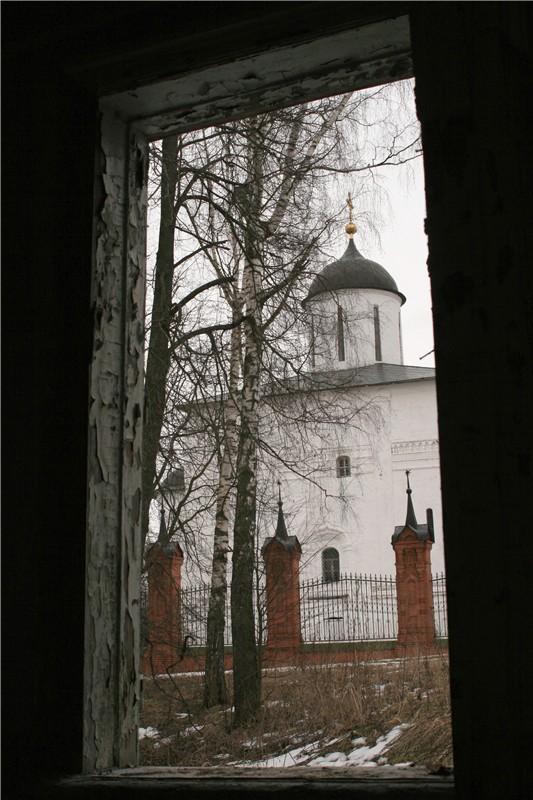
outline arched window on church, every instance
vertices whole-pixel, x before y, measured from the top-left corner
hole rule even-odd
[[[340,580],[340,559],[338,550],[334,548],[327,548],[322,553],[322,574],[324,582],[334,582]]]
[[[351,474],[351,467],[350,458],[347,456],[339,456],[337,459],[337,477],[349,477]]]

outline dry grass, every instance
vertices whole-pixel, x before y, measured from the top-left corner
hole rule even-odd
[[[298,746],[319,742],[310,758],[336,751],[352,752],[354,739],[364,737],[369,746],[400,723],[408,725],[386,754],[388,763],[409,762],[435,770],[452,767],[452,756],[447,657],[442,656],[427,658],[422,656],[401,661],[301,668],[268,672],[263,679],[263,706],[259,718],[247,729],[233,729],[231,708],[202,709],[202,675],[190,675],[145,679],[141,726],[155,728],[159,734],[140,740],[141,764],[152,765],[211,766],[246,760],[254,761],[289,751]]]

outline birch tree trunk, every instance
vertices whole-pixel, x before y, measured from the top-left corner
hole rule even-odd
[[[224,438],[219,472],[213,545],[212,570],[206,640],[206,656],[204,686],[204,704],[206,708],[227,702],[227,689],[224,674],[224,657],[225,611],[227,591],[227,578],[229,539],[229,526],[231,494],[235,484],[235,466],[238,444],[237,434],[238,406],[237,394],[240,374],[241,340],[240,328],[236,327],[232,330],[229,385],[229,400],[226,408]],[[234,321],[241,310],[234,310]]]
[[[248,226],[244,235],[244,261],[242,295],[246,317],[244,325],[244,353],[241,416],[237,465],[237,485],[232,564],[231,607],[233,651],[234,723],[238,726],[244,724],[254,717],[260,709],[261,695],[261,676],[257,650],[253,601],[253,585],[255,554],[257,490],[257,451],[261,366],[261,308],[258,300],[262,286],[263,272],[260,222],[262,185],[262,161],[260,145],[260,124],[255,120],[248,122],[249,136]]]
[[[253,602],[253,583],[255,556],[256,518],[258,405],[260,368],[260,343],[251,331],[247,336],[246,353],[244,363],[244,381],[237,467],[237,487],[232,565],[231,604],[233,651],[233,678],[234,686],[235,726],[244,724],[256,715],[260,707],[261,682],[257,651]]]

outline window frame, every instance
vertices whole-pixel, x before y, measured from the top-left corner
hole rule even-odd
[[[119,432],[106,443],[108,463],[103,475],[95,451],[89,453],[89,483],[85,698],[85,741],[90,743],[84,754],[84,778],[72,779],[71,784],[106,788],[94,774],[110,769],[116,771],[105,780],[125,785],[125,794],[139,782],[157,794],[176,786],[189,786],[180,769],[156,786],[148,785],[142,769],[117,772],[136,763],[138,712],[140,703],[139,668],[140,629],[139,596],[140,579],[139,524],[140,472],[137,465],[142,435],[141,412],[142,407],[144,274],[143,180],[148,142],[176,131],[185,131],[303,101],[412,76],[409,47],[402,47],[403,73],[398,75],[397,37],[400,27],[397,19],[374,24],[384,29],[383,37],[391,51],[380,54],[375,72],[355,50],[352,63],[340,79],[334,66],[324,66],[314,81],[305,69],[272,90],[268,85],[251,100],[243,88],[244,103],[238,113],[227,112],[227,98],[240,95],[232,89],[216,103],[197,111],[198,98],[189,99],[189,107],[138,116],[131,91],[102,96],[101,147],[107,167],[96,178],[100,191],[104,183],[108,225],[103,231],[95,221],[94,298],[115,299],[121,312],[106,328],[96,329],[91,375],[107,387],[106,401],[91,409],[92,441],[101,442],[111,429]],[[332,790],[352,797],[382,795],[384,787],[406,786],[405,778],[378,778],[361,780],[352,769],[340,786],[331,776],[309,784],[302,770],[296,780],[285,780],[282,784],[303,786],[312,794],[328,794]],[[101,596],[93,597],[89,590],[103,575],[111,588],[109,613],[101,620]],[[351,24],[340,34],[314,37],[313,41],[330,38],[330,53],[335,51],[334,41],[343,33],[360,34],[362,27]],[[413,796],[428,796],[428,780],[410,782]],[[433,782],[441,797],[446,786],[453,793],[452,781],[437,779]],[[90,709],[107,707],[107,712],[96,724]],[[256,784],[264,786],[279,775],[262,773]],[[236,784],[244,795],[251,789],[247,780]],[[146,100],[146,86],[137,92],[141,104]],[[224,65],[217,66],[221,86],[224,82]],[[112,342],[112,353],[101,347],[101,341]],[[291,58],[297,64],[299,56],[295,45]],[[116,380],[106,382],[110,366]],[[223,789],[224,779],[216,778],[216,785]],[[105,505],[110,512],[106,518],[101,513]],[[163,89],[166,97],[170,90],[166,81]],[[106,695],[102,695],[104,678],[107,682]],[[236,786],[234,779],[228,779],[233,792]],[[155,106],[162,102],[155,96]],[[111,250],[104,245],[113,242]]]
[[[349,456],[345,455],[341,455],[337,457],[336,465],[337,467],[336,473],[338,478],[344,478],[351,477],[351,460]]]
[[[340,580],[340,555],[338,549],[333,547],[327,547],[322,552],[322,576],[324,583],[333,583]],[[326,570],[326,562],[330,562],[328,564]]]

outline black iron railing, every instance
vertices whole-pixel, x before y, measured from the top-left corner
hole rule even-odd
[[[435,625],[435,634],[437,638],[448,638],[448,632],[447,610],[446,591],[446,580],[444,572],[433,576],[432,575],[433,598],[434,617]]]
[[[207,621],[209,605],[210,587],[204,585],[181,588],[181,628],[183,636],[188,635],[193,637],[191,644],[195,646],[205,646],[207,637]],[[255,595],[254,609],[257,640],[265,642],[266,638],[266,621],[264,609],[264,587],[260,586]],[[225,605],[225,635],[224,640],[226,645],[232,645],[231,626],[231,606],[230,593],[228,589]]]
[[[302,637],[304,642],[326,642],[392,640],[397,638],[398,628],[396,580],[389,576],[342,575],[336,581],[324,581],[320,578],[300,582],[300,610]],[[193,637],[191,644],[202,647],[206,642],[210,587],[205,585],[181,588],[181,630],[183,636],[188,635]],[[433,607],[436,638],[447,638],[448,633],[445,574],[441,573],[432,577]],[[255,597],[255,612],[257,640],[265,643],[267,631],[265,589],[262,583]],[[148,595],[146,582],[143,582],[141,593],[141,610],[143,634],[148,635]],[[228,590],[225,606],[225,644],[231,645],[231,624],[230,595]]]
[[[337,580],[325,582],[319,579],[305,581],[300,584],[300,592],[302,635],[305,642],[359,641],[397,639],[397,616],[396,583],[394,578],[386,576],[344,575]]]

